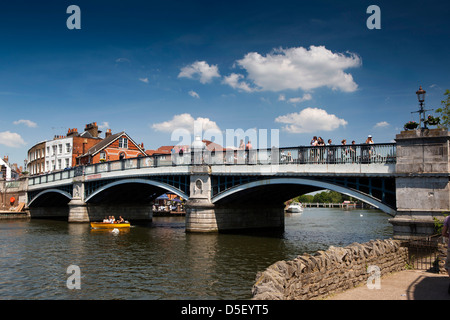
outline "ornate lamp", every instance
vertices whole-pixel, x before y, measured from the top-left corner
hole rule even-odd
[[[423,107],[424,105],[426,91],[421,88],[423,87],[420,86],[418,91],[416,91],[416,95],[417,95],[420,106],[420,108],[417,112],[419,113],[420,125],[423,123],[423,128],[426,129],[427,129],[427,124],[425,121],[425,111]]]

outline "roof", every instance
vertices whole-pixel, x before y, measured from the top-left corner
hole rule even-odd
[[[130,141],[135,145],[136,145],[139,150],[140,151],[145,154],[145,152],[139,145],[135,143],[133,139],[131,139],[125,131],[121,131],[123,132],[116,133],[109,136],[103,139],[103,140],[96,144],[88,150],[85,154],[78,156],[79,157],[83,157],[88,155],[93,156],[106,148],[116,140],[122,136],[125,135],[128,139]]]
[[[144,152],[148,155],[159,154],[171,154],[171,150],[176,146],[162,146],[155,150],[147,150]]]

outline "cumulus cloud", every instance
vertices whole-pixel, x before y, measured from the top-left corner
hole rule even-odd
[[[389,126],[389,123],[385,121],[380,121],[382,122],[378,122],[374,127],[375,128],[381,128]]]
[[[241,74],[239,74],[233,73],[228,76],[225,76],[222,82],[222,83],[230,85],[232,88],[237,89],[240,91],[251,92],[256,91],[256,89],[250,87],[250,86],[247,82],[243,81],[240,81],[245,77]]]
[[[21,120],[14,121],[13,124],[16,125],[24,124],[25,125],[28,127],[32,128],[36,128],[37,127],[37,123],[34,122],[30,120],[20,119]]]
[[[200,98],[199,94],[196,92],[192,90],[187,93],[192,97],[196,98]]]
[[[171,120],[159,123],[153,124],[152,127],[154,130],[164,132],[172,132],[177,129],[182,129],[186,130],[191,133],[194,133],[194,123],[201,126],[202,130],[211,130],[220,131],[220,130],[216,123],[210,119],[206,118],[199,117],[195,119],[189,113],[183,113],[185,114],[174,115]]]
[[[301,112],[295,113],[291,113],[286,115],[280,116],[275,119],[275,122],[282,123],[286,125],[282,128],[291,133],[308,133],[322,131],[331,131],[336,129],[342,126],[346,126],[348,122],[343,119],[338,118],[337,116],[332,114],[328,114],[325,110],[317,108],[304,108]]]
[[[361,58],[355,54],[347,52],[346,54],[332,52],[323,46],[310,46],[309,48],[297,47],[282,49],[284,48],[276,49],[271,53],[264,56],[256,52],[247,53],[244,58],[236,61],[237,65],[246,70],[248,81],[252,81],[259,90],[266,91],[270,91],[295,90],[300,89],[307,91],[322,87],[328,87],[334,90],[340,90],[346,92],[352,92],[356,90],[358,86],[354,81],[352,75],[343,71],[347,69],[361,66]]]
[[[146,83],[150,83],[149,82],[148,78],[139,78],[139,81]]]
[[[13,147],[17,148],[22,146],[26,144],[25,142],[19,134],[10,132],[11,131],[6,131],[4,132],[0,132],[0,144],[2,144],[9,147]]]
[[[211,82],[213,78],[220,76],[217,65],[210,65],[204,61],[196,61],[190,65],[183,67],[178,75],[178,79],[179,78],[185,77],[190,79],[199,78],[199,81],[204,84]]]
[[[296,97],[288,99],[288,102],[294,104],[300,103],[302,102],[311,100],[312,98],[311,94],[307,93],[300,97]]]
[[[104,122],[98,126],[100,129],[108,129],[110,127],[109,122]]]

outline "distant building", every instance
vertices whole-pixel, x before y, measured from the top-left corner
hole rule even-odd
[[[47,171],[45,167],[45,155],[46,157],[45,148],[46,143],[47,142],[43,141],[36,144],[28,150],[27,168],[28,172],[32,175],[37,174],[41,174]]]
[[[99,163],[105,161],[111,161],[146,156],[143,146],[143,144],[138,144],[124,131],[112,135],[110,128],[106,133],[105,138],[101,141],[90,148],[83,154],[77,157],[77,164],[83,165]]]
[[[21,173],[21,168],[18,167],[17,164],[10,164],[9,161],[9,157],[4,155],[4,159],[0,159],[0,179],[6,179],[7,181],[11,180],[15,180],[18,179]]]
[[[83,154],[93,146],[103,140],[99,135],[101,132],[98,128],[97,123],[93,122],[85,125],[85,129],[82,133],[78,133],[78,129],[69,129],[66,136],[55,135],[53,139],[40,142],[36,144],[28,150],[27,165],[28,172],[32,175],[41,174],[57,170],[61,170],[75,166],[77,157]]]

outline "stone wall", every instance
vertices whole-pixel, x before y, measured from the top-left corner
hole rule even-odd
[[[438,259],[439,273],[443,274],[447,274],[447,270],[445,268],[445,262],[447,257],[448,249],[448,243],[446,242],[444,243],[439,243],[438,246]]]
[[[380,269],[380,276],[393,272],[404,270],[408,259],[408,248],[402,247],[400,241],[388,239],[386,240],[375,240],[362,244],[355,243],[343,248],[331,247],[326,251],[320,251],[313,255],[302,255],[290,261],[279,261],[270,266],[263,272],[258,273],[252,290],[253,300],[299,300],[320,299],[332,294],[342,291],[367,282],[367,279],[374,273],[368,273],[367,268],[374,265]]]

